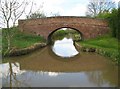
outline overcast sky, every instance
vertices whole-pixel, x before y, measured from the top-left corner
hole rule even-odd
[[[42,11],[43,10],[46,16],[51,16],[52,14],[50,13],[58,13],[62,16],[85,16],[85,14],[87,10],[87,6],[90,0],[29,0],[27,1],[31,3],[33,1],[34,3],[32,12],[38,11],[37,10],[41,7],[39,6],[43,5]],[[30,10],[30,8],[31,4],[29,4],[26,9],[26,14],[22,15],[19,19],[26,19],[26,15],[28,15],[28,13]],[[117,6],[118,1],[120,1],[120,0],[112,0],[113,1],[117,2],[116,3]],[[24,0],[18,0],[20,2]],[[1,26],[2,24],[0,23],[0,27],[3,27]],[[112,1],[111,0],[107,0],[110,1]]]
[[[59,15],[68,16],[81,16],[85,15],[86,8],[88,3],[88,0],[51,0],[47,1],[49,0],[44,0],[44,6],[43,7],[44,11],[48,13],[49,15],[50,12],[57,13],[57,12],[61,14]]]
[[[38,7],[39,9],[40,5],[42,5],[43,2],[43,10],[46,15],[49,16],[51,15],[51,11],[53,13],[58,13],[63,16],[85,16],[85,11],[86,13],[87,8],[86,8],[90,0],[33,0],[35,4],[34,7],[33,11],[36,11]],[[116,3],[120,0],[112,0],[115,1]]]

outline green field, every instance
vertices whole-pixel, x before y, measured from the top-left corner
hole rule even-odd
[[[95,48],[99,50],[98,53],[105,56],[110,57],[113,61],[120,62],[118,48],[119,48],[118,45],[118,40],[115,38],[109,35],[103,35],[105,36],[96,37],[98,38],[83,41],[82,41],[78,43],[84,47],[89,48]]]

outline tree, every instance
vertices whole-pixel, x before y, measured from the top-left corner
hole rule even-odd
[[[10,26],[14,26],[17,20],[18,20],[25,10],[25,8],[27,5],[28,4],[26,0],[21,1],[23,2],[16,0],[0,0],[0,18],[1,16],[0,22],[4,23],[5,24],[6,36],[8,47],[7,53],[9,50],[10,52],[11,46],[11,39],[13,35],[11,32],[11,30]]]
[[[115,9],[115,2],[114,2],[107,0],[91,0],[88,5],[87,7],[88,9],[86,13],[86,16],[94,17],[97,16],[97,15],[102,13],[111,11],[114,7]]]
[[[112,12],[102,13],[97,15],[97,16],[95,17],[104,19],[108,20],[109,26],[111,29],[111,35],[116,38],[119,39],[120,39],[119,37],[120,33],[119,29],[120,21],[120,9],[118,9],[120,8],[116,9],[115,8],[110,11]]]
[[[28,3],[26,0],[21,1],[21,2],[17,0],[0,0],[0,16],[1,20],[0,18],[1,22],[4,22],[6,26],[4,27],[8,28],[11,26],[9,25],[14,26],[16,22],[25,11],[26,5],[27,7]]]
[[[112,36],[118,38],[119,36],[119,29],[118,29],[120,22],[119,23],[120,19],[120,16],[118,15],[119,13],[119,9],[113,9],[111,13],[110,12],[110,17],[108,19],[110,27],[112,31]]]
[[[14,3],[16,4],[13,6],[13,16],[11,17],[13,24],[14,27],[16,25],[16,21],[22,16],[25,11],[26,7],[28,4],[28,2],[24,0],[25,1],[23,1],[20,3],[19,4],[16,0]]]
[[[41,18],[45,18],[47,16],[42,12],[37,11],[33,13],[31,13],[31,14],[26,16],[27,19],[32,19]]]

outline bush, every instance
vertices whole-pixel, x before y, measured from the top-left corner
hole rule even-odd
[[[114,9],[110,12],[106,12],[102,13],[97,16],[96,17],[96,18],[100,18],[107,19],[109,23],[109,27],[111,28],[111,34],[112,36],[118,38],[116,39],[120,39],[119,34],[120,36],[120,30],[119,32],[120,28],[120,8],[118,9]]]
[[[118,10],[117,9],[113,9],[110,15],[110,18],[107,20],[109,20],[109,24],[112,31],[112,36],[118,38]]]

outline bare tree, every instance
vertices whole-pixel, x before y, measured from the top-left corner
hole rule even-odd
[[[14,3],[16,4],[13,6],[13,14],[12,18],[11,18],[13,22],[13,26],[15,26],[17,20],[22,16],[25,11],[25,9],[28,4],[28,2],[26,2],[25,0],[23,1],[20,3],[19,4],[16,0]]]
[[[1,15],[0,16],[4,22],[7,28],[11,27],[10,26],[10,25],[14,26],[16,22],[24,12],[26,7],[28,3],[26,0],[21,1],[17,0],[0,0],[0,13]]]
[[[14,3],[6,0],[2,1],[0,1],[0,11],[5,24],[6,24],[6,27],[8,28],[7,31],[6,35],[7,33],[6,37],[8,44],[8,50],[10,50],[11,45],[10,38],[11,40],[10,31],[10,21],[12,14],[12,10]]]
[[[97,15],[102,13],[111,11],[111,8],[112,10],[115,6],[115,2],[108,0],[90,0],[89,5],[88,3],[87,9],[88,9],[86,13],[87,16],[93,16],[91,17],[97,16]]]
[[[6,36],[8,47],[7,53],[11,48],[11,39],[13,35],[11,32],[10,27],[10,26],[14,26],[17,20],[18,20],[25,10],[26,5],[28,4],[26,0],[24,0],[21,2],[22,1],[12,0],[0,0],[0,14],[1,20],[0,18],[1,21],[0,22],[4,23],[6,28]]]

